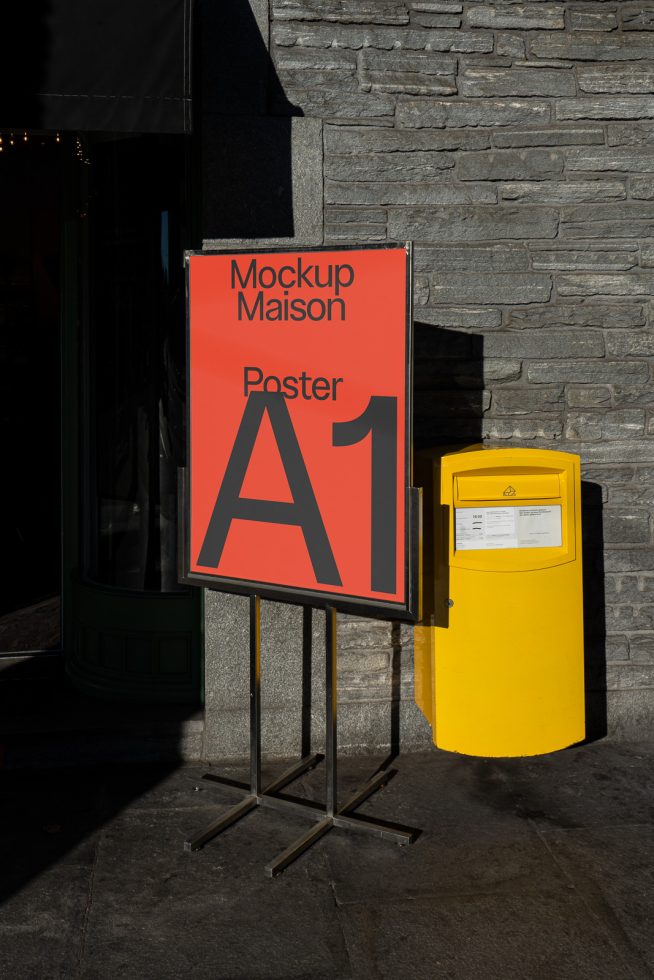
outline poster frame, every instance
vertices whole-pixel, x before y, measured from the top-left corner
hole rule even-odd
[[[331,606],[341,612],[379,618],[416,622],[420,617],[420,571],[422,528],[421,505],[421,491],[412,486],[413,310],[413,242],[400,243],[262,248],[186,250],[184,256],[186,291],[186,423],[187,465],[178,471],[178,579],[181,585],[205,587],[211,590],[246,596],[257,595],[261,598],[323,609]],[[304,254],[384,250],[403,249],[406,257],[405,293],[404,462],[405,510],[404,517],[404,603],[334,592],[202,573],[191,570],[190,549],[192,456],[191,437],[191,380],[190,261],[191,257]]]

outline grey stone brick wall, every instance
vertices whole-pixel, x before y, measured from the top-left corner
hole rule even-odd
[[[610,733],[640,736],[654,730],[654,389],[652,385],[654,270],[654,2],[406,0],[270,0],[270,54],[279,83],[267,111],[281,118],[293,113],[321,121],[323,154],[322,241],[331,245],[415,241],[415,422],[417,443],[493,441],[498,444],[555,448],[579,453],[583,461],[586,586],[587,684],[594,725],[606,714]],[[341,667],[343,697],[365,705],[391,704],[401,694],[404,731],[409,744],[427,743],[430,734],[412,712],[410,630],[386,631],[362,621],[347,624]],[[368,733],[370,742],[389,743],[385,720]],[[372,717],[361,708],[362,725]],[[365,743],[364,732],[350,742]]]
[[[416,244],[416,320],[418,324],[416,379],[416,430],[422,441],[480,438],[506,444],[559,448],[580,453],[588,492],[586,509],[588,582],[601,595],[587,618],[590,691],[608,690],[609,730],[638,732],[654,723],[654,548],[652,538],[654,455],[653,332],[654,192],[654,4],[630,2],[402,2],[272,0],[271,51],[284,92],[305,115],[322,119],[324,136],[324,243],[332,244],[413,240]],[[369,679],[371,697],[379,693],[378,677]],[[430,328],[442,336],[433,343],[423,336]],[[366,677],[356,677],[357,691],[366,691]]]

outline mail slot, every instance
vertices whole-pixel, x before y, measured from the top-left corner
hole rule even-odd
[[[542,498],[558,498],[560,493],[559,478],[557,473],[537,474],[525,472],[502,472],[491,474],[475,474],[456,476],[456,494],[459,500],[497,500],[501,501]]]
[[[416,474],[424,489],[425,529],[423,595],[425,618],[415,630],[416,701],[431,725],[436,746],[465,754],[489,756],[520,756],[541,754],[573,744],[584,738],[583,600],[581,550],[581,490],[579,457],[549,450],[478,448],[444,455],[435,451],[417,457]]]

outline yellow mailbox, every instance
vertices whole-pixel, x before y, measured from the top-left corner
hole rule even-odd
[[[584,688],[581,531],[581,493],[579,456],[553,450],[475,448],[451,454],[428,453],[416,458],[417,481],[423,485],[426,516],[423,593],[425,618],[415,629],[416,701],[432,726],[435,744],[442,749],[481,756],[525,756],[549,752],[579,742],[584,736]]]

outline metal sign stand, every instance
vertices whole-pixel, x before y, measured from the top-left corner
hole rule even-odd
[[[394,770],[381,771],[344,804],[339,806],[337,795],[337,665],[336,608],[329,606],[326,610],[326,749],[324,758],[321,754],[307,755],[262,790],[261,776],[260,628],[260,596],[250,595],[250,784],[205,773],[204,779],[242,790],[246,795],[242,802],[229,809],[204,830],[185,842],[185,850],[196,851],[259,805],[304,814],[317,823],[264,868],[269,877],[276,876],[330,830],[334,827],[366,833],[403,845],[412,843],[418,833],[416,829],[391,824],[375,819],[356,815],[354,811],[377,790],[383,787],[394,774]],[[282,790],[301,775],[325,758],[325,804],[281,794]]]

